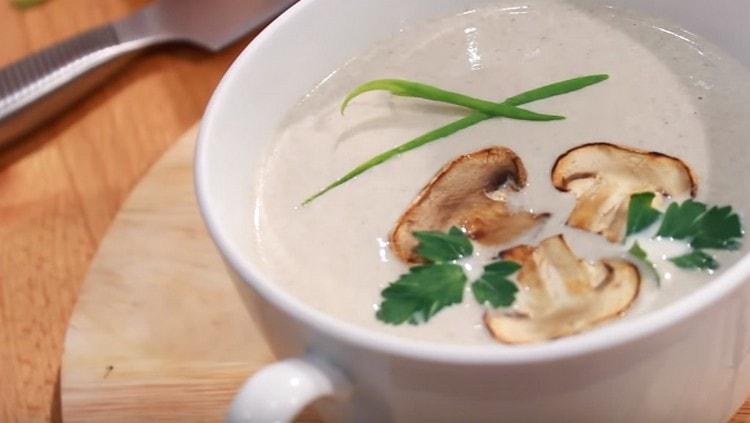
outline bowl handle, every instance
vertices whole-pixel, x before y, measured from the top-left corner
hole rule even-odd
[[[341,371],[317,357],[309,355],[307,356],[287,359],[264,367],[247,380],[236,395],[230,407],[226,422],[231,423],[290,422],[307,405],[319,398],[327,396],[342,401],[350,397],[351,385],[348,379]]]

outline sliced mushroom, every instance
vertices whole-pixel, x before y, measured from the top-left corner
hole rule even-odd
[[[414,231],[436,230],[445,231],[454,225],[463,228],[469,237],[481,243],[493,245],[508,242],[531,228],[549,215],[510,210],[504,199],[513,192],[518,191],[526,184],[526,171],[520,159],[512,150],[502,147],[492,147],[460,156],[444,166],[422,190],[400,218],[390,235],[390,246],[395,255],[408,263],[417,263],[423,261],[415,251],[418,241],[412,236]]]
[[[638,294],[640,283],[640,273],[632,263],[618,259],[607,259],[594,263],[589,263],[576,257],[560,234],[543,240],[538,247],[523,245],[501,252],[501,258],[518,262],[522,266],[517,276],[517,282],[520,289],[513,309],[488,311],[485,315],[485,323],[497,340],[510,344],[536,343],[579,333],[617,316],[627,309]]]
[[[662,197],[677,196],[695,196],[697,189],[696,179],[688,166],[679,159],[659,153],[640,150],[607,143],[590,143],[571,149],[558,158],[552,170],[551,176],[553,185],[560,191],[572,191],[576,196],[577,202],[567,221],[568,225],[602,235],[611,242],[621,242],[624,236],[630,197],[633,193],[644,192],[654,192]]]

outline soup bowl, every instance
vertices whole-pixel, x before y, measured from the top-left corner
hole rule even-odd
[[[706,286],[669,305],[645,315],[611,323],[606,328],[547,343],[504,348],[491,345],[467,346],[419,342],[370,331],[330,317],[281,290],[258,266],[250,239],[253,226],[251,178],[286,111],[332,70],[374,42],[415,23],[480,7],[493,2],[486,0],[388,0],[368,1],[336,0],[303,0],[267,27],[236,60],[219,85],[208,106],[200,130],[196,153],[195,174],[197,194],[203,218],[241,295],[280,361],[257,372],[240,390],[229,411],[229,421],[289,421],[305,406],[313,404],[324,419],[338,421],[513,421],[631,422],[636,421],[725,422],[750,393],[750,256],[728,267]],[[718,44],[744,64],[750,63],[750,43],[746,43],[750,3],[721,0],[711,2],[675,0],[614,0],[609,3],[665,18]],[[746,189],[731,176],[739,163],[716,148],[712,160],[723,165],[715,171],[727,177],[722,187],[738,198],[747,198]]]

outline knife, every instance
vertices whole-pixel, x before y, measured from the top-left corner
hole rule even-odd
[[[214,52],[220,50],[247,33],[271,20],[293,4],[297,0],[157,0],[133,14],[122,19],[93,29],[26,57],[0,70],[0,148],[6,145],[63,110],[99,84],[139,51],[154,45],[177,42],[187,43]]]

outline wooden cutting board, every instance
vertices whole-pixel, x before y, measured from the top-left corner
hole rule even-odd
[[[196,132],[194,127],[154,166],[126,201],[100,246],[83,286],[66,336],[61,375],[61,396],[63,420],[67,422],[166,422],[221,421],[234,393],[251,373],[274,359],[258,328],[245,310],[201,221],[193,192],[192,161]],[[315,420],[311,413],[302,413],[301,420]]]
[[[67,422],[168,422],[221,421],[234,393],[248,375],[274,359],[257,326],[245,311],[202,224],[194,197],[192,178],[192,160],[196,131],[194,127],[155,165],[126,201],[100,246],[84,284],[67,333],[61,373],[61,396],[63,420]],[[732,423],[750,422],[750,402],[732,419]],[[312,412],[303,412],[298,421],[319,421]]]

